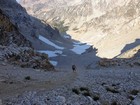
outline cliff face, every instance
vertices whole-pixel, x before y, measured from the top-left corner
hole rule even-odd
[[[37,32],[31,27],[34,27],[34,25],[32,26],[33,23],[30,17],[26,12],[17,2],[13,0],[9,0],[5,1],[6,0],[1,0],[0,3],[0,61],[4,61],[13,64],[23,67],[30,67],[36,69],[53,70],[54,68],[50,63],[48,59],[48,56],[43,54],[40,54],[34,51],[34,45],[33,40],[30,39],[30,38],[38,40],[35,36],[37,34],[30,34],[33,32]],[[46,31],[50,31],[51,30],[46,30]],[[52,30],[54,29],[50,29]]]
[[[3,11],[0,10],[0,45],[6,46],[10,46],[9,45],[14,43],[15,44],[18,46],[31,47],[31,43],[27,40],[26,39],[24,36],[19,33],[16,27],[17,26],[15,26],[10,22],[10,18],[9,20],[4,14]]]
[[[0,3],[0,9],[3,13],[4,15],[8,17],[11,23],[18,29],[19,33],[20,33],[27,39],[32,43],[33,47],[36,47],[36,43],[39,43],[38,39],[38,35],[44,35],[45,37],[57,39],[59,35],[59,32],[56,30],[51,28],[51,26],[47,24],[44,24],[39,20],[27,14],[26,10],[20,5],[15,1],[17,0],[10,0],[4,1],[6,0],[1,0]]]
[[[87,42],[85,43],[91,44],[98,49],[98,53],[97,55],[101,57],[107,57],[111,58],[116,56],[120,54],[122,49],[126,46],[125,45],[133,42],[140,37],[139,33],[140,15],[140,1],[138,0],[106,0],[74,0],[70,1],[66,0],[35,0],[37,1],[31,0],[21,0],[20,4],[21,3],[31,15],[43,20],[47,23],[49,23],[53,26],[58,28],[61,32],[65,31],[72,36],[72,38],[79,40],[82,42]]]

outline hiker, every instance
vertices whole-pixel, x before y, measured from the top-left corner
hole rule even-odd
[[[72,65],[72,69],[74,73],[76,70],[76,65]]]

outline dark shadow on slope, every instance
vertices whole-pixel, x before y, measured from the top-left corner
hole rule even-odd
[[[136,39],[135,42],[131,43],[132,44],[128,44],[121,50],[121,54],[118,55],[118,56],[126,52],[127,51],[128,51],[138,46],[139,44],[140,46],[140,39]]]
[[[140,39],[136,39],[134,43],[128,44],[122,49],[121,54],[120,54],[114,58],[112,59],[110,59],[104,58],[99,61],[99,65],[102,67],[108,67],[106,68],[111,67],[117,66],[120,67],[124,67],[122,66],[129,67],[140,66]]]

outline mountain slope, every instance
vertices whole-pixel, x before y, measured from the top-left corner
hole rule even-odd
[[[35,69],[54,70],[54,69],[53,65],[49,62],[48,57],[47,55],[38,53],[35,50],[34,52],[34,43],[36,43],[38,42],[33,42],[33,40],[29,40],[35,38],[37,39],[35,40],[34,41],[39,41],[39,39],[38,39],[33,35],[32,37],[31,32],[34,32],[32,24],[33,24],[30,17],[26,12],[16,1],[10,0],[4,1],[6,0],[1,0],[0,3],[0,62],[3,62],[12,64],[20,66],[24,68],[26,67],[30,67]],[[45,30],[48,31],[54,30],[52,29],[50,30]],[[35,33],[37,31],[36,29]],[[29,30],[24,30],[27,29]],[[16,11],[18,12],[15,12]]]
[[[42,20],[47,23],[49,23],[53,26],[58,28],[61,31],[67,31],[67,33],[71,35],[73,39],[75,39],[85,43],[85,42],[92,45],[98,49],[98,54],[96,54],[100,57],[104,57],[111,58],[116,56],[120,54],[122,49],[124,48],[126,44],[133,43],[135,40],[140,38],[139,32],[140,14],[140,10],[139,8],[140,4],[139,0],[116,0],[118,1],[112,0],[77,0],[70,1],[66,0],[36,0],[35,2],[32,0],[21,0],[21,5],[25,7],[28,12],[29,13],[33,16],[34,16]],[[120,43],[117,42],[120,41]]]
[[[9,0],[7,1],[1,0],[0,3],[0,8],[4,15],[8,17],[9,18],[11,23],[16,26],[16,27],[21,34],[31,42],[34,48],[38,49],[39,47],[40,46],[36,46],[41,42],[38,40],[38,36],[41,35],[42,35],[51,39],[52,38],[59,41],[60,37],[58,30],[52,29],[50,25],[46,24],[44,24],[39,20],[27,14],[26,10],[20,5],[15,1],[17,0],[11,0],[13,1]]]

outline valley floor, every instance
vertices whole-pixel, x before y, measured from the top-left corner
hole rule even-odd
[[[121,67],[105,68],[97,67],[94,69],[86,69],[82,67],[81,68],[79,67],[76,72],[73,72],[70,67],[68,70],[60,68],[59,69],[55,71],[45,72],[40,70],[28,69],[30,68],[25,69],[15,66],[0,62],[0,102],[1,102],[5,105],[128,105],[132,104],[133,105],[139,105],[140,101],[140,72],[139,67],[131,67],[133,68],[125,67]],[[30,76],[30,78],[26,77]]]

